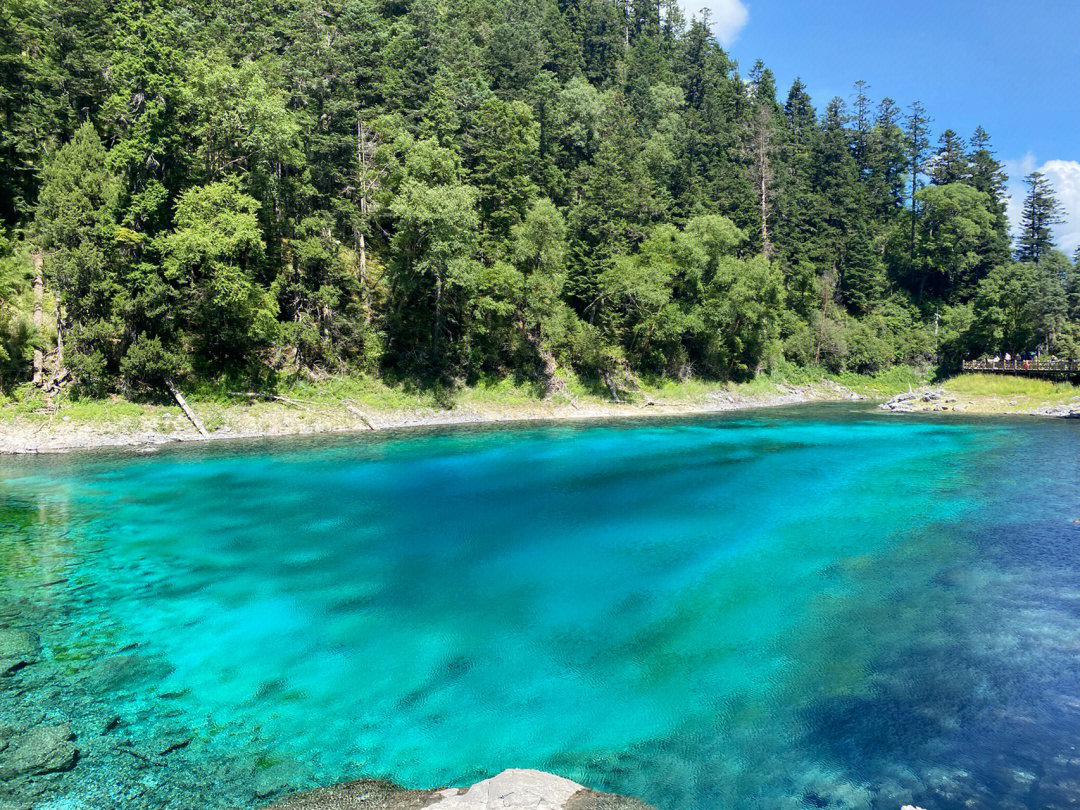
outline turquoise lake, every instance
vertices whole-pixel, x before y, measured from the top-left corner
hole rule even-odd
[[[732,808],[1076,808],[1080,784],[1080,424],[1063,420],[900,417],[850,405],[817,405],[711,417],[448,430],[180,447],[145,455],[126,452],[0,459],[0,625],[29,626],[41,635],[41,660],[0,679],[0,726],[71,722],[81,757],[69,772],[9,781],[0,794],[44,810],[110,807],[261,807],[286,791],[372,775],[413,787],[468,784],[512,766],[550,770],[594,788],[637,796],[664,810]]]

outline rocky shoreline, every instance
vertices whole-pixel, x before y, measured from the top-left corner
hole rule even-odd
[[[1017,399],[1000,400],[974,396],[966,396],[941,388],[924,388],[897,395],[881,403],[879,409],[896,413],[943,413],[950,412],[973,415],[1006,415],[1045,416],[1059,418],[1080,418],[1080,397],[1069,403],[1039,406],[1034,408],[1021,408]]]
[[[44,454],[108,448],[133,448],[148,451],[174,443],[263,438],[277,436],[375,432],[406,428],[539,421],[571,421],[707,414],[825,401],[858,400],[862,397],[836,383],[807,385],[778,385],[776,394],[749,396],[719,389],[698,400],[687,402],[625,403],[574,403],[545,400],[527,404],[483,407],[460,407],[447,410],[361,410],[348,403],[279,404],[274,410],[261,412],[258,419],[243,406],[236,406],[217,428],[204,437],[182,418],[173,420],[167,428],[148,424],[78,423],[59,415],[44,421],[15,417],[0,421],[0,454]]]
[[[268,806],[265,810],[420,810],[425,807],[434,810],[657,810],[651,806],[632,798],[591,790],[568,779],[540,771],[523,769],[509,769],[469,787],[425,790],[408,790],[384,780],[359,780],[296,794],[278,803]]]

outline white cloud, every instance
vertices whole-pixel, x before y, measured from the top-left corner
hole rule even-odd
[[[1008,213],[1014,235],[1018,233],[1022,206],[1026,192],[1023,178],[1036,169],[1044,173],[1052,185],[1062,206],[1065,222],[1055,228],[1055,235],[1058,247],[1071,256],[1080,244],[1080,162],[1068,160],[1049,160],[1040,165],[1032,154],[1028,153],[1021,160],[1003,162],[1010,177],[1008,188],[1009,198]]]
[[[1052,160],[1043,165],[1042,170],[1053,185],[1064,210],[1065,222],[1055,229],[1059,244],[1070,256],[1080,244],[1080,161]]]
[[[714,35],[725,48],[730,47],[737,39],[740,32],[745,26],[749,19],[749,11],[746,5],[740,0],[686,0],[685,11],[688,16],[700,17],[703,11],[708,10],[710,24]]]

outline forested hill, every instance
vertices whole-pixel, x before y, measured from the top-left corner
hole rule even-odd
[[[856,82],[848,99],[811,99],[801,82],[780,91],[766,66],[737,66],[699,21],[688,21],[671,0],[273,0],[4,0],[0,7],[0,259],[3,383],[17,386],[35,375],[34,348],[44,352],[41,379],[69,378],[89,392],[155,390],[170,380],[363,371],[454,381],[511,373],[551,382],[561,369],[617,382],[645,375],[740,377],[784,363],[867,371],[898,363],[952,362],[976,352],[1046,350],[1075,357],[1080,351],[1078,268],[1051,244],[1057,204],[1044,178],[1030,177],[1024,232],[1011,241],[1005,214],[1004,174],[985,131],[959,134],[936,124],[918,104],[903,107]]]

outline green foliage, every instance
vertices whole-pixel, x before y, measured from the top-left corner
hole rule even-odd
[[[59,297],[58,327],[67,334],[67,362],[78,380],[91,391],[102,392],[108,388],[122,356],[121,342],[124,330],[120,309],[123,295],[116,238],[116,213],[122,184],[106,166],[106,151],[93,125],[87,121],[75,134],[72,139],[47,160],[42,170],[42,184],[34,223],[35,239],[48,254],[47,270],[49,282]]]
[[[256,200],[240,191],[231,183],[218,182],[187,190],[178,200],[174,219],[175,228],[160,240],[163,276],[168,283],[185,291],[175,304],[181,342],[198,360],[212,367],[221,364],[242,364],[249,361],[252,353],[269,345],[276,335],[278,307],[272,292],[259,282],[259,265],[265,248],[256,217],[259,205]]]
[[[922,290],[940,298],[966,300],[973,294],[976,286],[994,264],[1003,259],[989,195],[963,183],[953,183],[946,185],[932,185],[920,190],[916,195],[921,212],[918,224],[916,271]]]
[[[1037,283],[1037,274],[1033,265],[1017,263],[999,266],[993,269],[979,285],[974,302],[976,318],[973,328],[978,337],[978,343],[996,352],[1014,354],[1036,348],[1038,337],[1036,313],[1034,309],[1034,293]]]
[[[480,267],[477,259],[479,216],[477,210],[478,193],[473,187],[464,185],[434,185],[409,177],[389,208],[396,220],[396,230],[390,245],[396,258],[391,267],[392,330],[398,339],[391,347],[407,368],[420,360],[432,368],[444,370],[446,365],[459,361],[469,315],[468,299],[477,286]],[[425,350],[422,358],[413,354],[419,346]]]
[[[0,251],[0,263],[38,247],[44,254],[48,328],[37,336],[29,326],[25,283],[0,306],[0,374],[9,386],[28,377],[29,350],[63,338],[64,362],[84,391],[152,393],[174,377],[196,387],[272,380],[278,375],[371,373],[416,379],[443,392],[459,382],[515,377],[514,385],[556,385],[563,378],[633,389],[640,379],[745,378],[792,361],[838,373],[879,373],[895,364],[954,364],[972,353],[1038,346],[1072,356],[1078,340],[1080,270],[1055,252],[1049,235],[1057,210],[1046,178],[1032,178],[1018,267],[1010,264],[1004,173],[982,128],[968,142],[947,128],[933,147],[928,115],[917,103],[904,113],[888,97],[875,104],[860,81],[849,104],[835,98],[819,112],[798,80],[779,104],[773,73],[759,62],[744,77],[704,22],[687,20],[676,4],[486,0],[318,0],[170,3],[163,0],[9,0],[0,14],[0,219],[23,242]]]
[[[40,340],[27,313],[19,305],[28,288],[29,265],[24,256],[18,255],[6,238],[0,235],[0,389],[23,376],[26,370],[26,365],[31,359],[34,347]]]
[[[1054,225],[1063,223],[1061,208],[1049,180],[1041,172],[1036,171],[1024,178],[1028,189],[1022,208],[1021,223],[1016,257],[1019,262],[1037,263],[1051,252],[1054,245],[1051,231]]]

